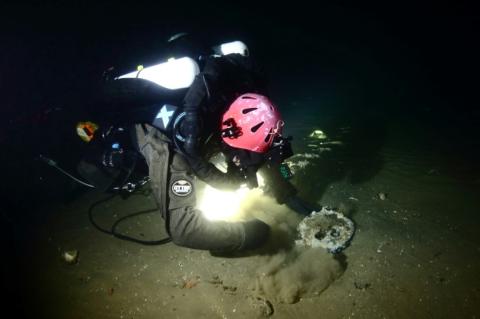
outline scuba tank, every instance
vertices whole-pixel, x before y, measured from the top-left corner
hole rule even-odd
[[[196,76],[200,71],[199,67],[196,61],[188,57],[183,57],[179,59],[176,59],[172,57],[165,62],[161,63],[145,68],[141,65],[137,67],[137,71],[125,74],[115,78],[115,80],[129,78],[144,79],[152,82],[162,87],[170,90],[174,90],[188,88],[193,82]]]
[[[194,150],[199,138],[201,122],[199,115],[200,110],[195,107],[185,107],[185,98],[195,80],[200,74],[200,66],[204,64],[206,56],[217,57],[232,54],[249,55],[247,46],[242,41],[236,41],[224,43],[206,49],[194,44],[186,33],[181,33],[175,35],[168,40],[169,46],[169,57],[166,61],[147,67],[139,65],[136,71],[114,77],[108,84],[112,89],[107,95],[114,98],[111,104],[112,110],[110,119],[114,122],[134,124],[145,123],[151,125],[167,136],[181,152],[191,155],[196,155]],[[206,97],[210,100],[210,91],[206,78],[202,75],[202,81],[196,85],[205,85]]]
[[[178,59],[174,58],[170,58],[165,62],[148,67],[138,66],[137,71],[118,76],[109,85],[107,96],[113,96],[113,108],[118,107],[119,104],[126,106],[121,106],[114,112],[119,122],[142,123],[147,123],[153,126],[170,138],[174,137],[174,129],[186,114],[180,111],[184,96],[200,71],[198,64],[195,60],[189,57],[182,57]]]
[[[140,123],[148,123],[156,128],[173,140],[182,143],[188,150],[190,144],[194,143],[198,136],[188,133],[196,129],[188,130],[183,137],[179,132],[179,124],[184,120],[189,123],[198,117],[197,110],[183,109],[184,99],[187,92],[200,72],[200,66],[204,63],[206,55],[218,57],[230,54],[239,54],[245,56],[250,55],[247,47],[242,41],[234,41],[219,44],[208,49],[203,47],[198,43],[188,33],[178,33],[168,39],[168,50],[169,57],[166,61],[152,66],[146,67],[139,65],[136,71],[115,77],[113,82],[118,84],[122,83],[128,86],[128,81],[134,86],[151,86],[147,89],[127,90],[126,94],[132,93],[141,96],[137,99],[130,95],[131,100],[140,100],[150,94],[152,103],[141,109],[132,118],[131,114],[132,110],[122,110],[127,112],[128,119]],[[210,91],[206,79],[202,76],[208,98],[210,98]],[[131,108],[132,104],[128,104],[127,109]]]
[[[172,58],[165,62],[148,67],[139,66],[136,71],[115,77],[105,83],[105,109],[99,115],[102,124],[98,125],[92,122],[80,122],[77,126],[77,134],[88,144],[85,155],[78,165],[77,170],[81,177],[101,191],[122,190],[131,191],[136,184],[144,185],[146,178],[133,178],[133,173],[139,170],[148,176],[148,170],[142,157],[139,153],[133,128],[135,124],[148,123],[163,133],[173,141],[181,120],[185,115],[177,105],[181,105],[185,93],[199,72],[199,68],[195,60],[187,57],[178,59]],[[183,139],[179,133],[178,138]],[[132,178],[136,181],[131,183]]]

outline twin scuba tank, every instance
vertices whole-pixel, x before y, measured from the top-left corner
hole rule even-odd
[[[149,118],[147,122],[175,141],[185,142],[185,138],[180,133],[179,126],[186,114],[181,107],[181,103],[186,92],[200,72],[200,68],[198,62],[195,57],[183,56],[181,57],[171,57],[167,61],[148,67],[138,66],[136,71],[132,72],[116,77],[115,81],[126,79],[141,79],[150,82],[162,90],[165,97],[165,101],[160,101],[150,107]],[[213,57],[218,57],[230,54],[240,54],[245,56],[249,55],[247,46],[242,41],[233,41],[212,47]],[[184,36],[182,34],[177,36]]]

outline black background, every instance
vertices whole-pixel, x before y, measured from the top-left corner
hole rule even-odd
[[[168,37],[177,32],[195,32],[210,40],[232,38],[242,39],[247,43],[253,56],[265,67],[270,77],[273,98],[288,114],[287,106],[306,97],[318,99],[333,92],[342,101],[334,104],[336,109],[320,109],[326,113],[378,113],[390,118],[420,117],[432,132],[441,137],[447,132],[459,141],[468,136],[471,142],[460,155],[478,159],[479,83],[478,10],[466,2],[437,3],[433,4],[402,1],[351,5],[343,2],[306,4],[299,1],[267,4],[240,1],[154,2],[135,2],[39,1],[26,3],[1,3],[0,8],[0,99],[0,130],[2,187],[2,238],[6,257],[14,259],[18,253],[16,241],[28,241],[29,227],[45,217],[39,213],[40,207],[51,201],[70,201],[79,194],[79,187],[36,159],[39,154],[45,154],[59,160],[64,168],[73,169],[83,150],[73,128],[78,119],[83,119],[98,89],[103,71],[112,66],[130,71],[139,63],[149,64],[157,61]],[[14,262],[4,264],[3,278],[9,278],[14,268]],[[20,235],[12,230],[22,228]],[[60,111],[48,112],[56,107]]]

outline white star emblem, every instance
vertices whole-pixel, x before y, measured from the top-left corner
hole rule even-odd
[[[158,114],[157,113],[156,119],[157,119],[161,118],[163,123],[164,128],[167,128],[167,126],[170,120],[170,117],[173,115],[174,111],[168,111],[167,106],[168,105],[164,105]]]

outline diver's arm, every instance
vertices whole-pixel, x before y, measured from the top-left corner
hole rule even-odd
[[[265,165],[260,171],[265,180],[265,182],[269,191],[279,204],[285,204],[292,210],[301,215],[309,215],[313,211],[321,211],[321,206],[309,203],[298,196],[298,191],[292,184],[281,175],[279,166],[278,165]]]
[[[209,86],[217,81],[220,72],[216,66],[209,61],[208,59],[204,71],[196,75],[195,79],[185,95],[183,106],[185,112],[185,116],[181,125],[181,129],[185,137],[184,148],[185,155],[195,157],[199,157],[199,145],[198,145],[201,134],[201,126],[202,122],[201,117],[201,109],[204,104],[207,103],[211,93]],[[209,79],[207,82],[207,76]]]
[[[301,215],[305,215],[305,216],[309,215],[314,211],[315,211],[319,212],[322,208],[321,206],[312,204],[295,195],[287,199],[285,203],[290,209],[296,212]]]
[[[200,158],[188,158],[187,156],[187,161],[190,165],[196,176],[211,186],[218,189],[227,190],[237,190],[244,181],[238,175],[230,173],[225,173],[221,171],[211,163],[204,160]]]
[[[259,172],[264,179],[268,190],[271,194],[277,201],[280,204],[285,204],[289,199],[297,194],[297,189],[288,181],[281,175],[278,163],[273,165],[265,165],[260,168]]]
[[[207,104],[213,104],[211,94],[215,95],[214,99],[224,92],[220,92],[218,83],[221,77],[221,74],[225,71],[221,61],[215,58],[209,58],[206,62],[204,70],[196,76],[194,81],[187,92],[184,101],[185,117],[181,124],[180,130],[185,139],[183,146],[183,152],[187,160],[197,176],[202,180],[216,188],[231,189],[236,189],[240,185],[237,179],[222,172],[202,157],[199,150],[200,146],[201,135],[206,133],[202,128],[202,116],[206,115],[202,108]]]

